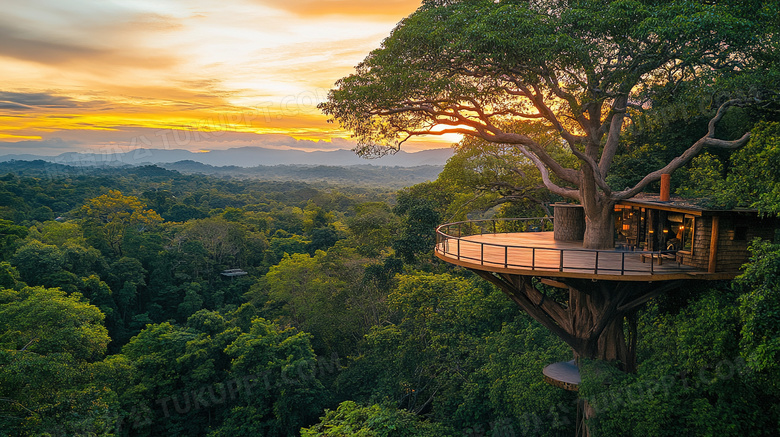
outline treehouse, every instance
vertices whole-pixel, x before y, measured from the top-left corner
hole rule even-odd
[[[581,206],[566,204],[554,204],[554,218],[505,219],[459,222],[440,226],[437,231],[436,255],[450,263],[477,270],[540,277],[573,278],[625,281],[657,281],[681,279],[731,279],[739,273],[739,268],[749,259],[748,244],[755,238],[775,240],[780,224],[775,218],[761,218],[755,210],[743,209],[717,210],[704,208],[681,201],[661,201],[659,196],[643,195],[622,202],[615,206],[615,247],[611,250],[582,249],[585,220]]]
[[[748,245],[755,238],[777,240],[780,223],[776,218],[763,218],[753,209],[714,210],[656,195],[642,195],[621,202],[614,207],[614,248],[607,250],[583,249],[582,242],[585,226],[584,212],[579,205],[554,204],[554,218],[500,219],[460,222],[441,225],[437,230],[436,256],[449,263],[468,268],[498,287],[527,313],[569,345],[574,353],[575,362],[553,364],[544,369],[545,379],[562,388],[576,391],[579,381],[576,363],[582,357],[616,362],[627,373],[636,370],[637,311],[644,303],[663,293],[680,287],[690,280],[714,280],[733,279],[749,257]],[[568,290],[568,294],[552,293],[545,286]]]

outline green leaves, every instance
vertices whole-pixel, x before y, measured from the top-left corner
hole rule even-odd
[[[47,289],[40,287],[29,287],[19,291],[4,290],[4,302],[0,306],[0,341],[7,349],[20,350],[24,349],[38,354],[67,353],[77,360],[90,361],[101,358],[110,339],[103,324],[104,316],[98,308],[82,301],[82,296],[78,294],[67,295],[58,289]]]
[[[457,429],[480,426],[487,429],[488,424],[533,413],[543,414],[561,398],[562,392],[544,383],[540,373],[543,365],[568,356],[567,348],[546,330],[521,313],[505,296],[479,280],[470,281],[453,275],[417,273],[398,276],[398,286],[388,297],[388,304],[396,312],[395,323],[375,327],[365,338],[361,353],[341,379],[351,391],[362,395],[351,399],[376,401],[387,398],[406,410],[427,416]],[[345,414],[329,413],[321,424],[353,424]],[[324,433],[327,428],[320,426],[311,429]]]
[[[773,379],[780,370],[780,304],[780,246],[758,241],[751,246],[752,257],[744,273],[735,282],[736,287],[744,293],[741,298],[739,308],[743,323],[740,342],[746,361],[752,369]],[[768,383],[776,386],[775,380]]]
[[[753,130],[751,139],[748,144],[733,155],[733,168],[727,178],[727,190],[736,203],[758,208],[760,212],[772,215],[780,215],[780,184],[777,183],[780,178],[780,123],[761,123]]]
[[[730,155],[730,165],[724,179],[721,161],[713,156],[705,154],[693,160],[691,167],[687,171],[687,179],[678,193],[686,197],[697,198],[708,206],[729,208],[738,207],[757,208],[761,214],[780,216],[780,186],[777,182],[780,178],[780,123],[761,122],[751,131],[751,138],[747,145]]]
[[[370,437],[437,437],[445,435],[453,435],[454,431],[442,425],[428,422],[415,415],[404,410],[400,410],[390,405],[372,405],[365,407],[359,405],[352,401],[346,401],[341,403],[335,411],[327,410],[325,415],[317,425],[301,429],[301,437],[340,437],[347,436]]]
[[[79,293],[68,296],[60,290],[28,287],[18,291],[0,290],[0,400],[0,429],[19,435],[98,433],[112,432],[113,423],[107,420],[111,409],[117,409],[116,396],[95,373],[98,365],[94,362],[102,358],[110,339],[103,324],[104,315],[95,307],[82,301]]]
[[[109,190],[109,193],[97,197],[90,200],[82,206],[80,213],[87,223],[95,227],[98,233],[108,245],[117,255],[122,256],[122,243],[126,232],[129,227],[134,227],[139,230],[161,223],[163,219],[153,210],[145,209],[146,205],[134,196],[126,196],[117,190]]]

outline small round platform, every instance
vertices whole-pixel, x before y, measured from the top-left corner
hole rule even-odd
[[[579,370],[573,359],[572,361],[554,363],[547,366],[542,370],[546,381],[552,385],[561,388],[571,391],[578,391],[581,380]]]

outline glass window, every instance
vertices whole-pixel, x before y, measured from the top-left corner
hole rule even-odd
[[[688,251],[692,251],[693,247],[694,233],[694,217],[686,215],[682,223],[678,223],[677,237],[680,241],[680,246],[681,250]]]

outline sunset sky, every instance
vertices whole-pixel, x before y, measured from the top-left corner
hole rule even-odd
[[[114,0],[0,0],[3,12],[0,19],[0,155],[19,153],[54,155],[69,151],[85,152],[142,147],[211,150],[253,145],[278,148],[325,149],[352,148],[349,137],[315,108],[336,80],[352,72],[354,66],[386,37],[397,22],[417,9],[421,0]],[[411,143],[405,150],[447,146],[450,139],[435,139],[438,144]]]

